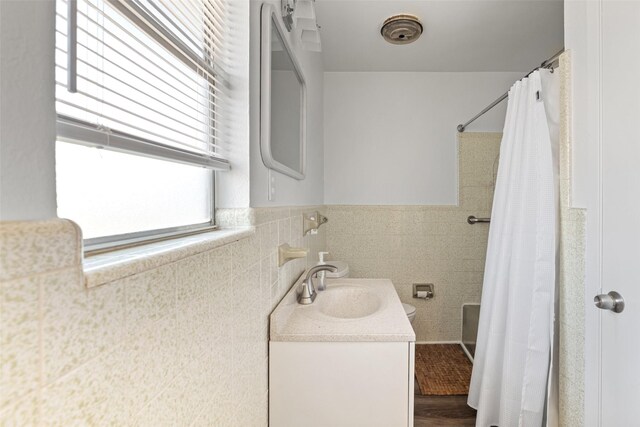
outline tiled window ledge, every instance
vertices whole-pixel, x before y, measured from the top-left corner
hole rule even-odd
[[[173,239],[126,249],[109,252],[85,258],[83,264],[86,286],[90,288],[98,286],[167,264],[249,237],[255,234],[255,227],[246,227],[235,229],[225,229]]]

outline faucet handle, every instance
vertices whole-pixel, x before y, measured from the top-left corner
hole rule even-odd
[[[313,303],[317,295],[313,286],[311,282],[306,280],[302,282],[302,289],[298,297],[298,303],[300,304],[307,305]]]
[[[300,294],[300,298],[311,298],[314,293],[311,288],[307,284],[303,282],[302,285],[302,289]]]

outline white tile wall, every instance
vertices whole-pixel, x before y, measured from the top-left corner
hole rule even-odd
[[[228,212],[238,225],[256,225],[256,233],[250,237],[96,287],[86,288],[82,272],[79,231],[72,223],[62,220],[40,222],[0,224],[0,326],[0,373],[0,425],[14,426],[124,425],[157,426],[267,426],[267,381],[268,315],[309,262],[315,262],[318,250],[325,249],[324,230],[315,236],[302,236],[302,214],[322,208],[297,208],[256,209]],[[311,248],[308,259],[295,260],[278,269],[276,263],[276,247],[281,242]]]

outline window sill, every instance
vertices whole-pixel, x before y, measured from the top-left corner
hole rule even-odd
[[[255,235],[255,227],[247,227],[235,229],[225,229],[173,239],[135,247],[103,253],[85,258],[83,262],[86,288],[92,288],[176,261],[194,255]]]

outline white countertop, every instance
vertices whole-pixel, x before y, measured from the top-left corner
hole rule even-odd
[[[297,296],[302,278],[291,289],[272,313],[270,319],[270,341],[294,341],[317,342],[325,341],[342,342],[415,342],[415,334],[403,308],[394,286],[389,279],[327,279],[327,291],[319,291],[314,304],[306,305],[297,304]],[[348,318],[340,318],[325,314],[335,307],[345,313],[352,307],[356,316],[358,310],[366,310],[371,306],[374,313],[362,317]],[[345,294],[345,298],[354,297],[354,302],[348,306],[339,307],[339,300]]]

